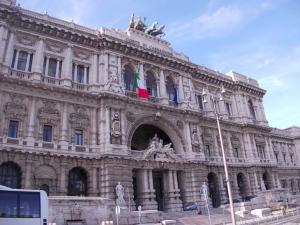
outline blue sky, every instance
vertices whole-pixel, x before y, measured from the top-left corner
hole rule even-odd
[[[166,34],[165,39],[169,41],[174,49],[185,54],[190,57],[191,61],[225,73],[231,70],[244,74],[258,80],[261,87],[268,91],[264,99],[264,104],[267,118],[271,127],[284,128],[295,125],[300,127],[300,0],[257,0],[245,1],[239,0],[235,1],[213,0],[187,0],[183,1],[175,0],[55,0],[18,0],[22,7],[42,13],[46,12],[52,16],[69,21],[73,20],[77,23],[93,28],[105,27],[126,29],[132,12],[137,16],[146,17],[149,26],[154,20],[166,25]]]

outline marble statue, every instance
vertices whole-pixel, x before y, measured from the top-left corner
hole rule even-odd
[[[125,206],[126,204],[124,198],[124,188],[120,183],[119,181],[115,189],[116,191],[117,198],[116,203],[117,205],[121,206]]]
[[[133,13],[130,19],[129,28],[130,29],[134,29],[135,26],[134,15]]]

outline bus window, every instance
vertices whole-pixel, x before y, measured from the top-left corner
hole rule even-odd
[[[13,192],[0,192],[0,218],[14,218],[18,216],[17,203],[17,193]]]
[[[40,197],[39,193],[30,193],[22,192],[20,193],[19,194],[20,204],[20,208],[19,217],[24,218],[39,218],[40,216]]]

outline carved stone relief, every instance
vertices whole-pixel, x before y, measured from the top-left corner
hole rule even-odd
[[[122,135],[121,130],[121,126],[120,111],[118,110],[113,110],[112,108],[111,113],[111,132],[110,130],[111,136],[111,143],[114,144],[121,144],[121,137]]]
[[[87,129],[90,125],[90,119],[88,115],[86,114],[86,110],[82,107],[75,105],[74,108],[75,112],[70,114],[69,121],[72,129]]]
[[[61,120],[61,116],[59,111],[60,110],[56,109],[56,103],[52,101],[44,101],[44,106],[42,107],[38,110],[37,117],[39,121],[39,130],[38,137],[41,141],[43,138],[43,126],[46,125],[51,125],[53,129],[53,141],[56,141],[58,138],[58,130],[59,124]]]

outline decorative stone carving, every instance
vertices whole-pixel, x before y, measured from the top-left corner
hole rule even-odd
[[[184,125],[183,122],[184,121],[178,120],[177,120],[176,124],[178,128],[182,129]]]
[[[112,111],[111,126],[111,143],[114,144],[121,144],[121,128],[120,113],[118,111],[114,111],[113,113]]]
[[[27,115],[27,109],[26,105],[22,103],[23,101],[23,97],[18,95],[11,95],[11,101],[5,104],[4,109],[5,117],[8,119],[12,119],[23,120]]]
[[[198,128],[194,127],[193,126],[191,135],[192,147],[192,151],[195,152],[200,152],[200,142],[197,129]]]
[[[71,219],[74,220],[80,220],[81,218],[81,212],[82,210],[80,204],[78,202],[74,202],[76,203],[72,205],[71,210]]]
[[[90,58],[90,54],[91,53],[87,52],[80,50],[74,50],[74,56],[77,58],[84,60],[88,60],[89,56]]]
[[[48,42],[47,41],[46,48],[47,50],[55,53],[62,53],[63,51],[64,46],[63,48],[63,46],[56,43]]]
[[[125,116],[126,114],[126,119],[130,122],[134,122],[136,119],[133,112],[127,111],[129,112],[126,112]]]
[[[149,145],[144,154],[144,159],[148,159],[158,161],[178,161],[180,160],[176,154],[175,153],[173,148],[171,147],[172,143],[171,143],[164,145],[163,144],[163,140],[158,138],[157,134],[155,134],[155,136],[150,140]]]
[[[76,128],[87,129],[90,125],[90,119],[88,115],[86,113],[84,108],[83,107],[75,106],[75,113],[71,113],[69,119],[70,125],[71,123],[71,128],[76,129]]]
[[[36,41],[38,39],[33,36],[26,35],[24,34],[18,33],[17,36],[17,41],[21,44],[27,46],[34,46],[34,45]]]
[[[46,124],[57,125],[60,121],[61,118],[59,110],[55,109],[55,107],[56,103],[51,101],[45,101],[44,103],[44,107],[43,107],[38,110],[38,114],[37,116],[41,124]]]
[[[104,90],[110,91],[116,93],[123,94],[125,93],[124,89],[120,84],[119,79],[120,81],[119,76],[117,68],[115,67],[110,66],[109,69],[109,77],[107,82],[104,87]]]

